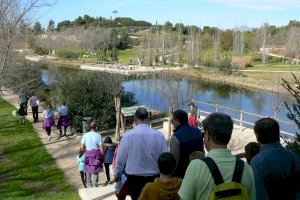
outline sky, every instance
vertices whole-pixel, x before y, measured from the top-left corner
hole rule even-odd
[[[233,28],[237,26],[247,26],[252,28],[261,26],[265,22],[276,26],[285,25],[291,20],[300,20],[300,0],[56,0],[56,4],[46,10],[44,16],[39,20],[43,26],[47,26],[49,20],[52,19],[57,23],[64,20],[73,20],[79,16],[88,15],[95,17],[103,17],[107,18],[114,17],[111,11],[118,10],[116,17],[130,17],[136,20],[144,20],[155,24],[157,21],[160,25],[168,21],[174,24],[179,22],[188,25],[196,25],[202,27],[206,25],[222,28]]]

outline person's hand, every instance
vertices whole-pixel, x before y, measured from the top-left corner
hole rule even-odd
[[[115,175],[114,178],[114,182],[116,182],[120,181],[121,177]]]

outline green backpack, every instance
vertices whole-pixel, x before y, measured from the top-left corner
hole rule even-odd
[[[244,185],[241,184],[241,182],[244,166],[244,162],[241,160],[237,158],[236,160],[236,164],[232,180],[233,181],[224,183],[224,181],[220,172],[215,162],[210,157],[206,157],[202,159],[206,164],[208,167],[213,177],[216,187],[211,191],[210,195],[209,200],[220,200],[218,199],[227,200],[249,200],[249,193],[247,189]]]

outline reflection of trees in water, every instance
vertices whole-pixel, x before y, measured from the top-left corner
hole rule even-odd
[[[262,111],[264,106],[265,106],[265,100],[266,102],[265,96],[265,92],[262,92],[258,91],[253,95],[252,100],[251,102],[253,106],[256,110],[257,112],[261,112]]]

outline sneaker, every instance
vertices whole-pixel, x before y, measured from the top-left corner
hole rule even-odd
[[[109,183],[109,181],[106,181],[103,185],[103,186],[107,186]]]
[[[48,141],[50,141],[51,137],[52,136],[48,136]]]

